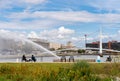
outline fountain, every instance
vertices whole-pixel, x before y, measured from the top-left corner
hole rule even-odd
[[[17,33],[12,32],[4,30],[0,30],[0,56],[1,56],[0,58],[14,58],[12,57],[17,58],[21,58],[21,55],[26,54],[26,55],[30,55],[35,54],[37,56],[54,56],[58,59],[60,59],[60,57],[55,54],[54,53],[50,51],[38,44],[33,42],[30,40],[24,37],[19,36],[19,34]]]

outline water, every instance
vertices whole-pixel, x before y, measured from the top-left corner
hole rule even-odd
[[[99,55],[77,55],[79,56],[74,56],[75,59],[93,59],[97,60],[97,56]],[[39,62],[54,62],[52,61],[56,59],[56,57],[41,57],[43,58],[39,57],[36,57],[38,63]],[[5,59],[0,59],[0,62],[17,62],[16,59],[17,58],[9,58]],[[101,62],[106,62],[106,60],[108,56],[109,55],[104,55],[104,56],[100,58]],[[70,56],[66,56],[66,59],[69,59]],[[21,62],[21,58],[19,58],[18,62]],[[30,57],[27,57],[28,60]]]

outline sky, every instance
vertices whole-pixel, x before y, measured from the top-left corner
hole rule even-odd
[[[85,39],[85,35],[87,35],[87,42],[90,42],[99,41],[99,30],[101,26],[103,33],[102,37],[104,42],[115,40],[120,41],[120,37],[119,39],[120,33],[120,4],[119,6],[120,0],[0,0],[0,31],[6,31],[15,32],[15,33],[25,37],[34,38],[38,38],[48,40],[48,41],[66,44],[67,41],[72,41],[75,46],[79,47],[83,47],[84,45]]]

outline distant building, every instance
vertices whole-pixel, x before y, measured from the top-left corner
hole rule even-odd
[[[35,38],[29,38],[29,39],[38,44],[42,46],[47,49],[56,49],[54,50],[61,48],[61,44],[52,42],[49,42],[46,40]]]
[[[65,44],[67,45],[62,45],[61,49],[62,48],[65,48],[63,49],[70,48],[74,48],[76,46],[73,45],[71,41],[69,41]]]
[[[66,46],[67,48],[71,48],[74,47],[71,41],[68,41]]]
[[[61,48],[61,44],[57,43],[50,42],[49,45],[49,49],[52,48],[56,50],[57,49]]]
[[[120,50],[120,42],[114,41],[110,41],[106,43],[102,43],[103,49],[107,49]],[[87,47],[95,48],[99,48],[99,41],[95,42],[89,43],[86,44]]]

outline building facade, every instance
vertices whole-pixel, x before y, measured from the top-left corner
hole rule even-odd
[[[119,50],[120,52],[120,42],[114,41],[108,41],[110,42],[102,43],[103,50],[104,49],[108,49]],[[95,48],[99,48],[99,41],[96,42],[88,43],[87,42],[86,47]]]

